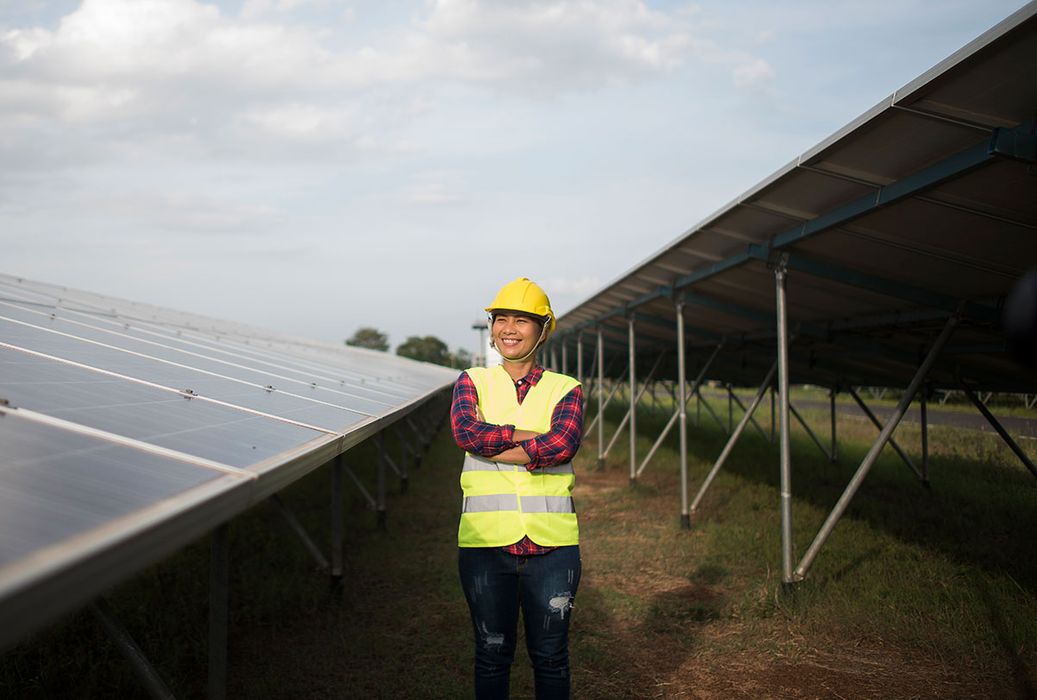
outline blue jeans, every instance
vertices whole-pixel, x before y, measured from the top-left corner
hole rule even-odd
[[[534,669],[536,696],[539,700],[569,697],[570,682],[568,648],[568,631],[572,608],[581,573],[579,546],[558,547],[545,555],[515,556],[500,548],[459,548],[459,571],[465,596],[469,606],[475,635],[475,695],[479,700],[507,698],[509,694],[510,668],[514,657],[519,608],[522,612],[528,653]]]

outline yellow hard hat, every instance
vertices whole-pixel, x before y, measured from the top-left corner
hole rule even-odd
[[[541,287],[527,278],[521,277],[510,282],[502,287],[489,306],[484,309],[488,312],[503,310],[521,311],[544,319],[547,336],[555,329],[555,319],[548,297]]]

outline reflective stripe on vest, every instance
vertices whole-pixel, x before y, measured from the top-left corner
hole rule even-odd
[[[476,513],[500,511],[518,511],[518,497],[514,494],[495,494],[493,495],[472,496],[464,497],[462,509],[462,513]]]
[[[491,460],[470,454],[466,454],[462,469],[463,472],[481,471],[504,471],[511,472],[515,471],[515,465],[495,462]],[[526,470],[533,474],[574,474],[573,467],[571,462],[567,462],[563,464],[539,468],[532,470]]]
[[[541,496],[521,496],[520,498],[522,511],[529,513],[575,513],[574,501],[572,497],[564,496]]]
[[[524,496],[518,497],[514,494],[495,494],[491,495],[471,496],[463,498],[462,513],[481,513],[499,511],[517,511],[521,501],[521,511],[528,513],[575,513],[574,500],[569,496]]]
[[[461,484],[464,496],[458,536],[459,547],[507,546],[519,542],[525,535],[541,546],[564,546],[578,543],[578,523],[571,494],[574,486],[573,464],[569,463],[530,470],[524,466],[500,462],[467,453],[461,472]],[[516,429],[542,433],[549,432],[554,408],[561,399],[579,384],[572,378],[561,374],[545,371],[536,385],[530,388],[522,403],[518,403],[515,384],[502,366],[491,368],[472,368],[467,371],[477,391],[480,420],[497,425],[514,425]]]

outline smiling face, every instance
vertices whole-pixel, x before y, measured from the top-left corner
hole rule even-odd
[[[491,329],[491,334],[494,344],[505,360],[514,360],[519,361],[530,356],[540,340],[543,326],[542,321],[534,316],[519,312],[505,310],[493,312],[493,319]]]

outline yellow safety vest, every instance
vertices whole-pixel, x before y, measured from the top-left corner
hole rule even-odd
[[[463,495],[458,541],[460,547],[487,547],[512,545],[527,535],[536,543],[543,546],[577,545],[579,536],[577,518],[572,497],[574,475],[571,463],[529,470],[525,466],[497,462],[467,453],[460,478]],[[496,425],[514,425],[516,429],[544,433],[550,431],[552,414],[557,403],[580,383],[568,376],[546,370],[519,405],[514,381],[502,366],[490,368],[477,367],[466,370],[478,392],[478,407],[482,420]]]

